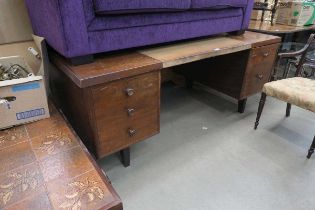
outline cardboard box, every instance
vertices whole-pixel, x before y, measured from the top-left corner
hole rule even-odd
[[[266,2],[264,1],[266,0],[255,0],[254,5],[254,7],[258,7],[259,9],[261,7],[266,3],[268,4],[268,8],[272,8],[274,4],[274,0],[269,0]],[[253,10],[251,16],[251,20],[261,20],[262,16],[262,10]],[[265,11],[264,20],[271,20],[271,11]]]
[[[304,1],[283,1],[279,3],[279,6],[277,11],[278,15],[277,16],[276,23],[280,24],[296,26],[305,26],[314,24],[315,16],[315,4],[314,2]]]
[[[32,56],[33,59],[41,59],[41,63],[38,69],[31,69],[23,57],[18,55],[6,57],[0,57],[0,63],[5,66],[9,66],[13,64],[18,64],[35,75],[24,78],[2,81],[0,81],[0,129],[2,129],[16,125],[22,124],[42,119],[49,117],[49,112],[46,91],[44,77],[44,68],[47,61],[46,50],[43,38],[33,36],[34,40],[38,47],[39,57]],[[9,104],[4,102],[4,100],[9,101]],[[27,51],[29,49],[25,48],[23,49]],[[9,51],[9,46],[6,47]]]
[[[262,11],[258,10],[253,10],[251,16],[251,20],[259,20],[260,22],[262,15]],[[271,12],[269,11],[265,11],[264,18],[263,20],[266,21],[270,21],[271,19]]]

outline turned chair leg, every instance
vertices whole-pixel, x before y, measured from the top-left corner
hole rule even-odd
[[[286,117],[290,117],[291,109],[292,105],[289,103],[287,103],[286,113]]]
[[[312,144],[308,152],[307,158],[310,159],[313,153],[314,153],[315,147],[315,136],[312,143]]]
[[[258,127],[260,118],[264,107],[267,95],[264,93],[262,93],[259,105],[258,110],[257,116],[254,129],[256,130]]]

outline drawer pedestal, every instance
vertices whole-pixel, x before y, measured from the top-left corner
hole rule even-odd
[[[133,75],[85,87],[81,87],[75,83],[67,73],[67,69],[79,69],[85,66],[70,66],[57,55],[53,54],[52,59],[55,66],[50,71],[50,85],[53,97],[57,105],[62,108],[64,113],[89,150],[94,155],[97,160],[114,153],[119,152],[121,156],[122,162],[125,166],[130,166],[130,152],[129,147],[138,142],[146,139],[160,132],[160,70],[159,72],[160,65],[154,65],[146,68],[146,72]],[[103,70],[105,65],[99,63]],[[93,69],[85,69],[88,71],[93,71]],[[126,66],[130,67],[130,63]]]
[[[238,112],[243,113],[245,109],[247,98],[252,95],[261,92],[264,84],[268,82],[271,76],[277,54],[279,43],[274,44],[258,45],[249,50],[239,52],[220,56],[199,61],[176,67],[175,66],[176,72],[185,75],[188,87],[192,87],[193,82],[195,81],[227,95],[237,100],[238,102]]]

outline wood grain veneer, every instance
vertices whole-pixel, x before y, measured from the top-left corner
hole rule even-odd
[[[94,63],[77,66],[72,65],[56,53],[50,53],[53,66],[50,72],[50,84],[54,98],[91,152],[97,158],[101,158],[113,153],[121,151],[122,156],[129,160],[128,153],[128,147],[138,142],[158,133],[160,128],[159,122],[160,106],[160,73],[163,68],[173,66],[175,70],[185,75],[187,80],[195,80],[230,96],[240,101],[239,111],[243,113],[247,97],[260,91],[272,72],[272,68],[280,38],[273,36],[251,32],[247,32],[239,36],[219,36],[149,48],[135,52],[114,53],[97,56]]]
[[[93,63],[76,66],[72,65],[69,61],[55,53],[50,53],[50,58],[52,62],[56,66],[61,70],[80,88],[84,88],[120,79],[137,75],[152,71],[161,69],[162,65],[160,61],[154,59],[136,52],[129,52],[131,53],[115,54],[103,55],[95,56],[95,59]]]
[[[214,37],[197,40],[172,44],[169,45],[138,51],[143,54],[151,57],[162,62],[164,68],[185,64],[204,59],[221,55],[233,53],[246,50],[251,48],[250,44],[234,39],[224,36],[216,36]]]
[[[232,36],[229,38],[235,39],[244,43],[250,44],[251,45],[251,49],[254,48],[263,46],[268,45],[279,43],[281,42],[281,37],[265,34],[248,31],[246,31],[243,35],[239,36]]]
[[[122,205],[121,200],[111,185],[105,174],[99,167],[91,156],[82,142],[69,125],[51,103],[50,108],[51,117],[40,121],[0,131],[0,160],[1,164],[0,177],[0,209],[30,209],[34,210],[53,209],[74,209],[80,207],[79,209],[97,210],[99,209],[122,210]]]
[[[111,60],[107,57],[103,60],[99,60],[97,64],[92,64],[80,66],[72,66],[61,57],[57,55],[53,55],[53,60],[55,67],[50,70],[50,80],[52,92],[57,104],[61,107],[68,118],[91,152],[98,159],[126,148],[133,144],[158,133],[160,128],[159,122],[160,104],[160,72],[155,68],[161,68],[161,64],[154,59],[135,53],[130,57],[127,55],[123,58],[131,58],[131,61],[125,60],[121,65],[118,61],[116,56],[110,58],[114,60]],[[66,73],[75,72],[75,77],[71,77]],[[78,81],[83,81],[83,86],[79,87]],[[116,66],[107,65],[108,62],[112,64],[116,63]],[[79,80],[73,79],[79,77],[83,80]],[[113,70],[112,75],[109,69]],[[131,76],[136,73],[138,76]],[[87,68],[91,66],[91,71]],[[99,75],[95,79],[94,75]],[[103,81],[100,85],[98,81]],[[83,87],[87,84],[91,86]]]
[[[93,93],[95,114],[95,118],[98,130],[98,138],[96,143],[97,152],[100,158],[128,147],[133,144],[145,139],[159,132],[160,126],[159,118],[160,90],[160,74],[156,70],[155,72],[143,74],[136,77],[129,78],[103,85],[93,88]],[[134,91],[133,95],[128,96],[126,92],[128,88]],[[136,132],[132,134],[129,132]]]
[[[248,62],[246,71],[245,73],[243,86],[241,92],[240,99],[246,98],[251,95],[258,93],[262,90],[264,84],[268,82],[270,79],[277,54],[277,51],[279,47],[279,43],[277,44],[273,44],[255,48],[251,50],[251,52],[249,56],[250,58]]]
[[[251,31],[264,33],[271,34],[279,34],[292,33],[310,30],[314,30],[315,29],[315,25],[305,26],[294,26],[278,24],[274,24],[272,25],[270,21],[259,21],[251,20],[249,26],[249,30]]]
[[[260,92],[264,84],[268,82],[273,71],[273,68],[277,53],[281,40],[279,37],[251,32],[247,32],[243,35],[239,36],[231,36],[231,39],[235,39],[241,42],[252,45],[251,49],[206,59],[199,61],[175,67],[176,72],[184,75],[187,79],[187,81],[196,81],[211,88],[227,95],[239,101],[238,111],[242,113],[245,107],[247,97]]]

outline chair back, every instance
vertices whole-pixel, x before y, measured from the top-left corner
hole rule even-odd
[[[281,60],[285,58],[286,59],[295,58],[300,57],[298,64],[294,66],[297,68],[295,76],[301,76],[301,75],[303,68],[304,63],[306,62],[307,54],[312,47],[314,50],[315,42],[315,34],[311,34],[306,44],[301,50],[294,52],[279,53],[278,56],[276,68],[278,68],[280,65]],[[273,81],[275,78],[275,74],[272,79]]]
[[[298,77],[296,76],[301,76],[302,70],[303,70],[303,66],[306,60],[307,54],[311,48],[313,48],[315,44],[315,34],[311,34],[308,40],[306,45],[305,45],[303,49],[299,50],[303,53],[299,54],[301,55],[301,57],[299,61],[297,66],[297,70],[295,76]]]

